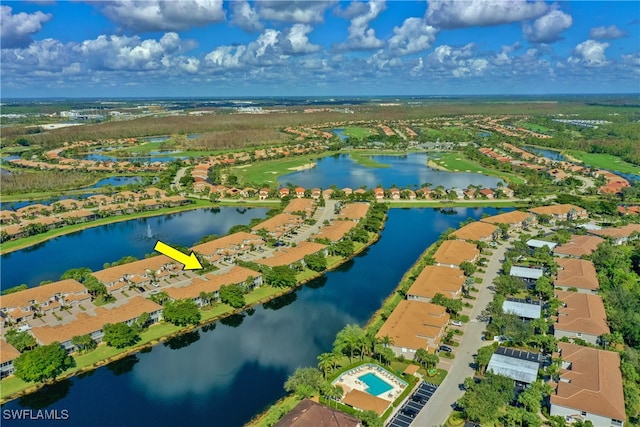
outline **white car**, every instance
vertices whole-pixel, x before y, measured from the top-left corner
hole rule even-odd
[[[451,323],[453,326],[463,326],[463,323],[461,321],[457,320],[452,320]]]

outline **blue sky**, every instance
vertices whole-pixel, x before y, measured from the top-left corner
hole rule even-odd
[[[572,1],[550,2],[531,0],[333,1],[240,0],[229,2],[218,0],[123,0],[115,1],[2,1],[0,7],[1,39],[0,86],[2,97],[260,96],[447,95],[478,94],[528,94],[640,92],[640,4],[636,1]]]

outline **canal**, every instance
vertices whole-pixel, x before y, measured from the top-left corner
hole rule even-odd
[[[330,349],[338,331],[350,323],[364,324],[396,286],[404,273],[424,250],[437,239],[442,232],[469,218],[479,219],[482,214],[494,215],[500,211],[492,208],[461,208],[445,211],[413,208],[390,210],[387,222],[379,241],[348,263],[290,294],[236,316],[223,320],[82,376],[75,377],[6,404],[2,409],[66,409],[70,417],[64,425],[120,426],[139,425],[169,426],[206,425],[226,427],[242,425],[286,394],[282,385],[295,368],[316,365],[316,356]],[[36,249],[24,262],[40,258],[40,249]],[[99,259],[117,259],[123,254],[119,251]],[[57,424],[56,421],[41,421],[39,425]],[[10,425],[21,425],[13,420]],[[142,226],[137,232],[145,232]]]

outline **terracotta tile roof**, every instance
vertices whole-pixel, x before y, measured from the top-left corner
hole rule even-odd
[[[450,298],[456,295],[460,290],[465,281],[464,274],[462,270],[455,268],[440,266],[426,266],[422,271],[408,290],[407,295],[416,296],[426,298],[432,298],[438,293]]]
[[[554,258],[554,260],[559,266],[554,286],[572,287],[591,290],[599,290],[599,282],[597,277],[595,268],[592,262],[587,260],[568,258]]]
[[[391,404],[391,402],[359,390],[354,389],[348,392],[342,400],[343,403],[353,407],[364,411],[371,410],[377,413],[378,415],[382,415],[388,408]]]
[[[95,309],[96,316],[91,316],[83,312],[78,314],[75,321],[63,325],[34,327],[31,332],[38,342],[45,346],[55,341],[62,343],[69,340],[75,336],[89,334],[101,330],[106,323],[112,324],[127,321],[138,317],[143,313],[151,313],[162,309],[162,306],[140,296],[133,297],[125,304],[113,308],[99,307]]]
[[[600,296],[591,294],[565,291],[555,291],[556,297],[562,302],[566,304],[566,307],[559,307],[559,314],[554,329],[559,330],[599,336],[610,332],[607,322],[606,314],[603,302]]]
[[[292,199],[288,204],[283,211],[283,213],[306,212],[308,215],[314,211],[315,207],[315,200],[313,199],[297,198],[299,199]]]
[[[335,221],[331,224],[320,228],[318,233],[310,237],[313,238],[326,238],[332,241],[337,241],[344,237],[350,230],[357,226],[357,223],[352,221]]]
[[[573,235],[570,240],[570,241],[565,244],[558,246],[554,249],[554,253],[557,254],[568,255],[578,257],[592,254],[600,243],[604,242],[604,239],[595,236],[579,235]]]
[[[72,279],[67,279],[40,286],[37,286],[20,291],[4,295],[0,299],[0,308],[26,307],[31,305],[30,301],[36,301],[39,305],[51,299],[56,295],[61,294],[85,293],[88,292],[86,287],[77,281]]]
[[[556,216],[563,216],[569,214],[573,210],[578,214],[587,212],[585,209],[571,204],[562,204],[558,205],[545,206],[534,208],[529,209],[529,211],[535,214],[540,215],[542,214]]]
[[[244,283],[250,277],[256,278],[262,275],[260,273],[243,267],[235,266],[231,270],[222,274],[217,274],[211,273],[207,274],[201,278],[197,277],[192,280],[191,284],[184,286],[165,288],[165,292],[173,299],[178,299],[195,298],[199,296],[202,291],[208,293],[218,291],[224,285],[237,284]]]
[[[22,354],[10,344],[5,341],[4,339],[0,339],[0,364],[14,360]]]
[[[274,216],[256,225],[251,229],[254,231],[264,229],[270,232],[275,232],[283,228],[289,228],[302,223],[303,222],[302,218],[296,215],[286,213],[282,213]]]
[[[276,252],[272,257],[260,260],[256,260],[257,263],[271,267],[285,265],[289,265],[303,259],[305,255],[314,254],[326,248],[328,246],[313,242],[301,242],[295,247],[282,249]]]
[[[451,265],[459,265],[465,261],[471,262],[479,255],[479,251],[476,246],[477,245],[471,243],[457,240],[445,240],[435,253],[434,258],[437,263]]]
[[[338,218],[342,218],[354,220],[359,220],[365,217],[370,207],[370,203],[351,203],[344,205],[338,217]]]
[[[609,237],[616,238],[629,237],[633,232],[640,233],[640,224],[629,224],[622,227],[613,228],[615,227],[604,228],[599,230],[590,230],[589,233],[597,235],[603,237]]]
[[[381,337],[388,336],[393,339],[394,346],[408,348],[412,349],[427,348],[428,342],[427,337],[435,340],[441,333],[444,327],[448,324],[450,317],[445,308],[434,304],[417,301],[402,300],[387,319],[376,335],[376,337]]]
[[[153,271],[157,271],[165,265],[174,263],[175,262],[165,255],[160,255],[124,264],[97,271],[92,273],[98,280],[104,283],[109,283],[117,281],[126,276],[138,274],[139,275],[145,274],[148,270]]]
[[[194,246],[190,249],[206,256],[211,256],[225,249],[239,249],[243,248],[248,250],[250,244],[259,245],[264,244],[264,241],[256,234],[244,232],[238,232],[207,242]]]
[[[476,241],[485,240],[491,238],[498,229],[498,227],[494,225],[488,223],[475,221],[464,226],[457,230],[453,233],[451,235],[459,239],[466,240]]]
[[[555,393],[550,396],[552,405],[557,405],[622,421],[626,419],[619,353],[580,346],[569,343],[559,342],[558,346],[561,353],[562,360],[571,363],[570,369],[560,371],[561,380],[557,385]]]
[[[510,212],[504,213],[489,217],[481,219],[480,221],[492,224],[498,224],[502,223],[507,224],[515,224],[522,223],[527,220],[532,220],[536,218],[533,215],[527,212],[515,210]]]
[[[316,427],[361,427],[361,423],[359,419],[347,414],[327,407],[319,403],[314,402],[308,399],[304,399],[275,424],[275,427],[307,427],[311,426]]]

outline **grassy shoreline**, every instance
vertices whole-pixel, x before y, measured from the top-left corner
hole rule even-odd
[[[356,244],[352,255],[346,258],[336,257],[329,257],[327,269],[321,272],[300,272],[298,277],[304,277],[294,287],[282,289],[264,285],[247,294],[245,299],[247,303],[243,308],[235,309],[226,304],[220,303],[209,309],[201,311],[202,315],[201,320],[197,325],[182,327],[163,322],[152,326],[140,334],[141,340],[136,346],[123,349],[118,349],[101,344],[94,350],[88,353],[78,355],[74,355],[76,366],[69,369],[53,382],[59,381],[72,377],[78,374],[90,371],[146,349],[173,338],[224,318],[241,313],[252,307],[296,291],[305,284],[333,270],[354,258],[379,239],[381,233],[377,232],[366,244]],[[44,387],[52,382],[39,384],[27,383],[16,377],[12,376],[1,380],[0,385],[0,404],[32,393]]]
[[[484,167],[476,162],[469,159],[461,152],[446,152],[448,153],[439,152],[437,158],[433,157],[429,159],[430,165],[428,166],[436,168],[434,165],[437,165],[437,170],[442,170],[452,172],[456,172],[479,173],[487,176],[491,176],[501,178],[508,182],[516,184],[522,184],[526,182],[525,180],[517,175]]]

